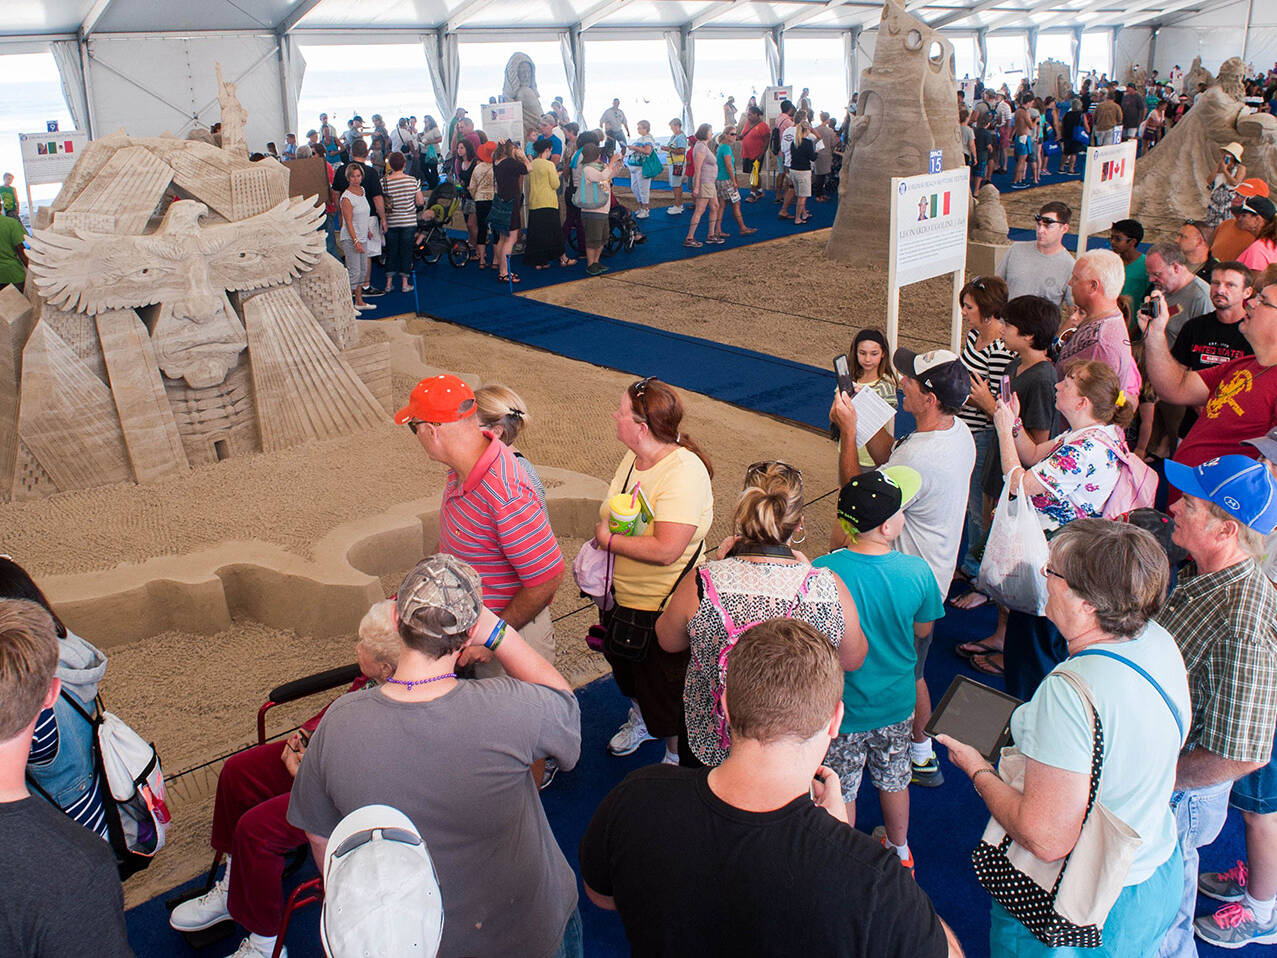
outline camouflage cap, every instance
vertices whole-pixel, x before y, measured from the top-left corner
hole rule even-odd
[[[482,602],[482,585],[478,573],[464,561],[450,554],[439,553],[423,559],[407,574],[399,588],[396,601],[399,620],[426,635],[436,638],[447,638],[467,633],[478,619]]]

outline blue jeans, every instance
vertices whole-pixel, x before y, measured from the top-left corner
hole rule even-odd
[[[1210,844],[1217,838],[1226,820],[1229,796],[1233,782],[1227,781],[1200,789],[1178,790],[1172,793],[1170,803],[1176,819],[1179,846],[1183,861],[1183,883],[1179,911],[1158,952],[1159,958],[1196,958],[1198,953],[1193,934],[1193,923],[1198,893],[1197,885],[1199,862],[1198,849]]]
[[[1012,610],[1008,614],[1004,652],[1004,678],[1006,692],[1024,701],[1028,701],[1051,670],[1068,657],[1067,643],[1053,623],[1044,616],[1039,617],[1028,613]]]
[[[325,234],[325,244],[327,253],[335,258],[341,259],[338,247],[337,236],[340,226],[338,218],[336,214],[326,214],[326,218],[324,226]]]
[[[1177,848],[1169,859],[1140,884],[1124,887],[1103,924],[1102,946],[1096,949],[1050,948],[1040,942],[999,904],[994,902],[991,910],[990,949],[992,958],[1120,958],[1143,958],[1153,952],[1173,920],[1182,872],[1180,853]]]
[[[582,922],[578,906],[568,919],[561,944],[555,958],[583,958],[583,943]]]
[[[978,557],[987,531],[984,526],[983,483],[989,455],[999,456],[999,449],[995,431],[991,428],[972,432],[972,436],[975,443],[976,457],[969,484],[969,495],[966,512],[967,551],[960,565],[961,570],[973,578],[978,574],[980,563]]]

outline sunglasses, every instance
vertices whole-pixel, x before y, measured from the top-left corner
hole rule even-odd
[[[1062,225],[1061,221],[1040,215],[1034,215],[1034,220],[1037,224],[1049,227],[1052,226]]]
[[[406,424],[407,426],[414,435],[417,435],[419,427],[432,424],[425,421],[416,419],[410,419]]]
[[[745,473],[745,488],[755,485],[758,480],[774,470],[778,474],[787,482],[798,487],[801,492],[803,480],[801,470],[783,461],[777,460],[756,461],[748,466]]]
[[[646,422],[649,417],[648,412],[648,408],[645,395],[649,385],[657,377],[647,377],[634,384],[631,388],[634,394],[634,398],[641,406],[642,419],[640,421]]]
[[[984,278],[980,276],[974,276],[969,282],[970,285],[982,291],[986,291],[986,286]]]
[[[334,858],[339,858],[370,842],[373,838],[375,833],[379,833],[383,840],[399,842],[410,845],[421,845],[423,842],[421,838],[408,829],[394,826],[365,829],[351,836],[341,843],[333,854]]]

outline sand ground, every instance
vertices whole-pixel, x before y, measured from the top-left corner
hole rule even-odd
[[[181,555],[224,540],[260,540],[308,557],[311,543],[343,522],[379,514],[396,503],[439,494],[443,468],[429,461],[408,431],[389,422],[362,434],[212,465],[145,487],[126,485],[66,494],[38,502],[0,504],[3,546],[36,576],[97,571],[159,555]],[[127,904],[137,904],[204,870],[210,859],[207,843],[217,771],[224,756],[255,740],[254,713],[271,687],[292,678],[353,661],[353,638],[318,639],[239,620],[215,636],[168,632],[113,647],[102,693],[108,706],[157,744],[169,777],[175,819],[168,845],[151,868],[126,882]],[[824,230],[649,268],[539,290],[538,299],[715,339],[822,366],[847,346],[856,328],[884,323],[886,271],[849,267],[823,259]],[[631,377],[434,321],[407,319],[407,328],[423,337],[429,364],[506,383],[522,394],[532,417],[517,445],[535,462],[609,479],[623,452],[610,417]],[[714,544],[730,531],[730,514],[746,464],[764,456],[786,459],[803,469],[809,502],[806,547],[810,554],[824,553],[834,512],[835,449],[825,435],[700,396],[687,395],[684,431],[697,439],[715,463],[716,521],[709,540]],[[555,599],[559,669],[578,686],[606,672],[605,662],[582,641],[594,611],[568,582]],[[948,343],[950,283],[942,279],[908,288],[902,297],[901,340],[928,349]],[[1080,183],[1043,191],[1026,191],[1005,198],[1012,226],[1031,226],[1031,214],[1049,197],[1077,203]],[[271,735],[292,728],[332,697],[323,695],[272,712]],[[569,563],[583,542],[565,537],[559,541]],[[362,325],[365,341],[385,336],[376,323]],[[759,202],[746,215],[774,215],[771,203]],[[395,394],[406,395],[413,383],[397,376]],[[398,572],[382,580],[388,594],[397,585]],[[705,305],[689,317],[689,299]]]

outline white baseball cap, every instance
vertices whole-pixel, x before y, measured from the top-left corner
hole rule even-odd
[[[441,892],[433,862],[417,828],[403,812],[386,805],[369,805],[355,810],[342,819],[329,837],[323,864],[325,896],[320,927],[321,941],[328,958],[364,958],[371,955],[411,955],[415,958],[433,958],[438,953],[444,920]]]

